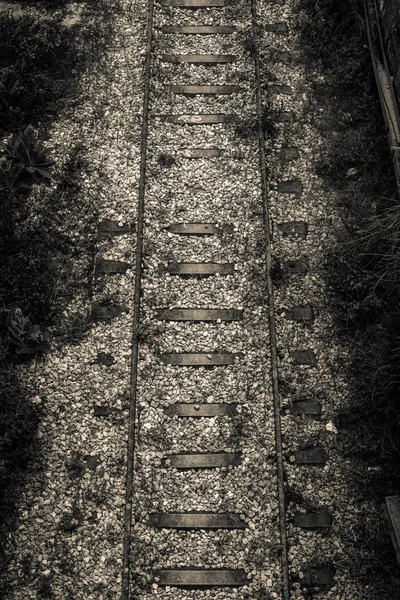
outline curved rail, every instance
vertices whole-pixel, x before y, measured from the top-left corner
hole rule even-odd
[[[268,199],[268,187],[265,150],[264,131],[262,120],[263,113],[260,70],[259,49],[259,29],[257,21],[256,0],[252,0],[252,16],[253,40],[255,51],[254,55],[256,82],[256,97],[258,124],[258,130],[263,209],[264,230],[266,254],[266,267],[268,302],[268,311],[271,357],[271,371],[274,412],[277,475],[279,510],[279,522],[281,549],[281,560],[283,595],[282,600],[290,600],[290,591],[288,567],[288,557],[286,523],[286,510],[284,484],[284,470],[281,428],[280,405],[278,377],[277,335],[276,331],[273,283],[271,275],[272,261],[271,243],[272,239],[269,204]]]

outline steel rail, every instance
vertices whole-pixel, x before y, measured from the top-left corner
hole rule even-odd
[[[144,69],[144,85],[143,108],[141,139],[141,152],[140,175],[138,196],[137,232],[136,236],[137,244],[136,250],[134,298],[133,308],[131,373],[130,380],[130,397],[127,452],[127,465],[123,545],[122,600],[129,600],[130,584],[130,551],[132,520],[133,484],[134,470],[136,426],[137,406],[137,391],[140,315],[140,299],[142,272],[143,246],[144,212],[146,180],[147,144],[149,116],[150,77],[151,67],[151,60],[153,33],[154,0],[148,0],[149,10],[147,24],[147,34],[146,55]]]
[[[272,243],[271,223],[269,214],[270,208],[268,197],[268,185],[264,139],[264,129],[262,121],[263,117],[259,51],[259,29],[257,19],[256,0],[252,0],[252,30],[256,84],[256,100],[258,123],[258,132],[262,199],[266,255],[268,312],[271,358],[271,372],[274,416],[278,497],[279,505],[279,523],[281,550],[282,587],[282,600],[290,600],[290,591],[288,565],[288,555],[286,509],[284,486],[284,468],[281,427],[280,404],[278,381],[278,361],[273,282],[271,277],[272,261],[271,243]]]
[[[399,192],[400,192],[400,174],[399,153],[400,139],[399,141],[400,119],[397,102],[391,79],[390,72],[387,60],[379,18],[379,11],[375,0],[368,0],[364,0],[364,19],[367,38],[377,89],[383,115],[388,132],[389,143],[395,175]],[[370,13],[370,9],[374,14],[375,18],[374,20],[379,39],[379,52],[382,58],[382,63],[377,57],[377,47],[373,40]],[[387,84],[386,91],[383,86],[382,76],[384,76]]]

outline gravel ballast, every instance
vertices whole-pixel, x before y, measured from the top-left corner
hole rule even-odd
[[[110,325],[105,323],[91,324],[78,343],[60,345],[56,339],[44,358],[19,369],[30,399],[41,410],[41,421],[38,432],[39,455],[29,474],[21,493],[17,523],[8,544],[10,562],[2,580],[7,580],[6,600],[25,600],[43,597],[66,599],[96,600],[119,597],[121,587],[126,461],[127,422],[129,403],[132,305],[135,243],[131,234],[97,242],[97,257],[89,257],[85,268],[98,257],[126,261],[129,267],[126,275],[95,278],[92,298],[77,295],[65,310],[64,319],[68,321],[79,315],[79,322],[84,325],[94,303],[108,299],[123,304],[128,309]],[[86,166],[81,174],[80,203],[87,207],[87,230],[95,238],[98,223],[105,219],[126,223],[135,223],[140,151],[140,117],[143,101],[142,72],[148,7],[142,2],[122,1],[112,15],[112,39],[99,60],[96,56],[81,77],[75,97],[59,108],[59,118],[52,123],[48,141],[56,161],[55,185],[36,189],[32,208],[38,215],[48,196],[57,190],[57,178],[79,145]],[[75,219],[66,206],[61,234],[69,238],[84,235],[84,221],[71,231]],[[111,354],[115,362],[110,366],[95,364],[99,353]],[[84,19],[86,8],[84,3],[80,9]],[[73,26],[67,19],[65,26]]]

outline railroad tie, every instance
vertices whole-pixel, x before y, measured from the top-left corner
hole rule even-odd
[[[274,118],[278,123],[289,124],[289,125],[293,123],[295,119],[294,115],[292,112],[288,111],[280,111],[279,113],[274,116]]]
[[[266,24],[263,28],[265,32],[269,32],[287,36],[289,33],[289,28],[287,22],[278,22],[274,23]]]
[[[121,261],[101,259],[97,259],[95,266],[95,276],[110,274],[125,274],[128,268],[128,263]]]
[[[299,150],[295,147],[291,146],[286,146],[281,149],[279,155],[282,161],[288,161],[295,160],[300,158],[300,154]]]
[[[228,95],[236,93],[242,90],[239,85],[182,85],[166,84],[164,88],[166,92],[170,92],[176,95],[186,95],[190,96],[195,95]]]
[[[243,310],[231,309],[186,309],[180,308],[178,309],[158,309],[156,318],[160,320],[171,321],[191,321],[195,322],[208,321],[239,321],[243,320]]]
[[[302,570],[305,576],[300,580],[301,584],[310,587],[314,587],[323,588],[330,587],[333,583],[336,572],[334,565],[329,562],[324,565],[304,567]]]
[[[160,57],[161,62],[171,63],[176,64],[184,63],[191,64],[203,64],[212,65],[234,63],[237,59],[236,55],[231,54],[167,54]]]
[[[227,224],[221,226],[214,223],[173,223],[166,228],[170,233],[174,233],[177,235],[193,235],[197,236],[208,235],[213,235],[224,232],[227,233],[233,233],[234,229],[233,225]]]
[[[153,571],[153,575],[159,586],[189,587],[194,588],[227,587],[239,587],[245,585],[249,582],[246,572],[240,569],[206,569],[184,568],[178,568],[174,569],[158,569]]]
[[[110,220],[102,220],[98,225],[98,236],[97,236],[99,240],[106,239],[116,236],[121,235],[128,234],[132,233],[132,228],[130,224],[124,223],[120,224],[119,222]]]
[[[298,196],[302,195],[303,189],[303,185],[299,179],[293,179],[295,180],[290,180],[278,182],[277,187],[278,192],[284,194],[294,194]]]
[[[200,194],[205,192],[204,188],[203,188],[199,186],[187,186],[186,189],[187,192],[194,195],[195,194]]]
[[[292,415],[304,415],[309,416],[320,417],[322,413],[322,408],[321,403],[317,400],[312,400],[305,399],[303,400],[299,400],[291,402],[292,410]]]
[[[227,416],[232,416],[236,413],[237,407],[237,403],[209,403],[205,404],[187,403],[176,403],[168,407],[164,407],[164,411],[168,416],[189,417],[195,418]]]
[[[325,449],[321,446],[316,446],[312,447],[309,447],[297,450],[294,453],[294,463],[297,465],[311,465],[324,466],[327,461],[327,455]]]
[[[180,8],[189,9],[212,8],[221,8],[229,5],[229,0],[159,0],[160,5],[164,7]]]
[[[400,496],[385,496],[384,513],[385,517],[389,526],[390,535],[396,554],[398,563],[400,564]]]
[[[310,268],[308,260],[304,259],[291,259],[284,261],[281,265],[281,270],[289,275],[299,275],[303,276],[309,272]]]
[[[232,263],[172,263],[168,265],[167,270],[170,275],[177,275],[183,277],[188,277],[193,276],[200,277],[216,275],[225,276],[234,274],[235,265]]]
[[[179,154],[184,158],[192,159],[207,158],[219,158],[222,154],[222,150],[218,148],[185,148],[181,150],[180,149]]]
[[[226,513],[186,512],[188,513],[150,513],[147,525],[154,527],[181,530],[194,530],[198,529],[203,530],[232,529],[243,529],[247,527],[246,522],[242,520],[238,514]]]
[[[162,26],[161,29],[162,33],[167,34],[174,34],[197,35],[217,35],[231,34],[236,31],[236,26]]]
[[[104,417],[108,416],[112,413],[112,409],[108,406],[100,405],[95,405],[93,408],[93,413],[94,417]]]
[[[287,320],[291,320],[296,322],[300,322],[309,325],[313,323],[315,318],[314,311],[312,305],[308,304],[303,306],[299,305],[293,307],[284,311],[284,315]]]
[[[172,233],[179,235],[183,235],[206,236],[214,235],[219,232],[216,224],[210,223],[174,223],[169,225],[167,229]]]
[[[111,320],[120,316],[126,309],[119,305],[108,305],[100,303],[94,303],[91,313],[91,317],[95,322],[99,322],[103,321],[107,322]]]
[[[290,352],[290,356],[293,361],[294,365],[300,365],[317,366],[317,359],[315,353],[311,350],[307,349],[305,350],[295,350]]]
[[[278,224],[278,228],[284,238],[291,237],[291,238],[306,239],[308,234],[308,225],[306,222],[298,221],[289,221],[291,222],[286,222]]]
[[[188,114],[184,115],[169,115],[165,116],[165,120],[171,124],[188,125],[208,125],[224,123],[229,122],[232,118],[232,116],[227,114]]]
[[[332,524],[332,517],[327,509],[325,507],[313,512],[303,512],[297,511],[294,516],[294,526],[303,529],[308,529],[312,530],[317,529],[323,529],[330,528]]]
[[[235,452],[231,453],[227,452],[194,452],[192,453],[179,453],[166,456],[162,461],[162,466],[166,468],[175,468],[180,470],[197,469],[202,469],[219,468],[239,465],[241,461],[241,452]]]
[[[99,352],[95,360],[92,364],[95,364],[109,367],[117,363],[116,362],[116,361],[112,355],[108,353],[100,352]]]
[[[268,87],[269,92],[274,95],[290,95],[294,92],[291,86],[283,84],[269,84]]]
[[[172,353],[162,354],[160,357],[162,363],[173,366],[192,367],[204,367],[227,366],[236,364],[237,360],[241,358],[242,354],[240,353],[228,353],[224,352],[210,353],[205,352],[195,353]]]
[[[289,51],[281,50],[277,50],[277,51],[273,53],[273,60],[276,62],[286,64],[291,63],[293,57],[291,52]]]

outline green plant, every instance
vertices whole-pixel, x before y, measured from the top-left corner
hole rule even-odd
[[[54,161],[49,157],[51,149],[45,148],[42,140],[38,139],[32,126],[28,126],[21,134],[11,136],[7,143],[0,143],[0,163],[1,167],[0,176],[0,189],[12,189],[16,191],[27,188],[31,185],[45,180],[54,181],[49,169],[54,165]]]
[[[34,325],[28,317],[24,315],[21,309],[17,307],[9,309],[3,308],[0,313],[3,323],[3,330],[5,333],[3,342],[8,353],[14,354],[21,358],[37,354],[43,347],[48,339],[48,333],[42,331],[39,325]]]

